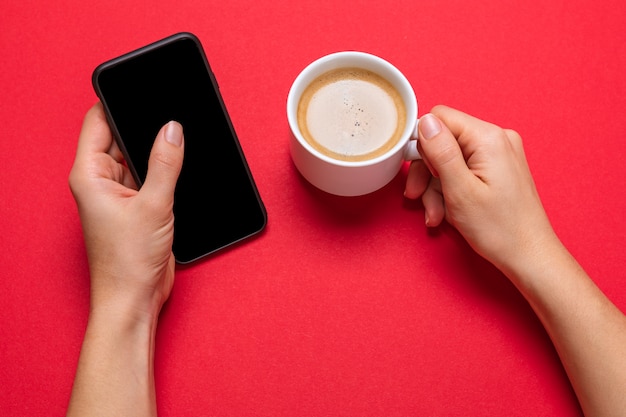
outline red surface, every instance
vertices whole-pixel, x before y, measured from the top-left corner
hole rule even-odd
[[[597,283],[624,312],[626,308],[625,236],[626,118],[626,4],[622,1],[568,1],[512,2],[418,1],[174,1],[38,2],[28,1],[4,3],[0,17],[1,71],[0,233],[2,237],[0,298],[0,414],[8,416],[63,415],[68,400],[88,311],[88,275],[80,224],[67,182],[83,114],[96,100],[90,84],[91,71],[98,63],[178,31],[193,31],[203,42],[269,214],[268,229],[260,238],[178,272],[174,291],[161,316],[156,357],[157,402],[161,416],[320,416],[325,415],[580,416],[580,409],[551,343],[527,304],[498,272],[475,255],[450,226],[431,233],[424,228],[422,204],[403,201],[404,172],[379,193],[356,199],[335,198],[315,190],[298,175],[289,158],[285,100],[292,80],[307,63],[329,52],[353,49],[379,54],[399,67],[414,85],[422,115],[436,103],[445,103],[520,132],[545,206],[559,235]]]

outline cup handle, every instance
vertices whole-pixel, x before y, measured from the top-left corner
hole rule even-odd
[[[404,159],[407,161],[417,160],[418,159],[422,159],[421,155],[420,155],[417,147],[418,137],[418,129],[419,119],[416,123],[415,127],[410,139],[407,143],[404,154]]]

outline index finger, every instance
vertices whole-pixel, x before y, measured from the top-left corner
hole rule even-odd
[[[491,123],[486,122],[461,111],[442,105],[436,105],[430,112],[435,115],[443,121],[455,137],[458,139],[467,134],[481,134],[483,129],[488,126],[493,127]]]
[[[430,111],[441,119],[451,132],[456,139],[460,146],[466,161],[483,145],[494,146],[498,148],[509,145],[502,140],[504,130],[498,126],[494,124],[480,119],[458,110],[442,105],[437,105]]]

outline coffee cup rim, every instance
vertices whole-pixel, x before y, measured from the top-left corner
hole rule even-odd
[[[289,90],[287,101],[287,116],[291,131],[301,146],[316,157],[328,163],[339,166],[356,167],[373,165],[385,160],[400,151],[404,150],[413,133],[417,119],[417,100],[414,90],[405,75],[396,67],[388,61],[376,55],[370,53],[350,50],[330,53],[315,60],[306,66],[296,77]],[[323,73],[331,70],[349,66],[361,67],[377,73],[390,81],[399,91],[404,101],[407,112],[407,120],[400,140],[389,150],[383,154],[368,160],[360,161],[346,161],[333,158],[326,155],[317,150],[304,139],[297,121],[297,107],[302,93],[312,80]],[[345,61],[354,60],[367,60],[373,64],[374,68]]]

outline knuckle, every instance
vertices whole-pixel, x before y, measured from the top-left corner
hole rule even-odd
[[[180,162],[181,157],[177,153],[160,150],[156,149],[153,154],[153,159],[160,164],[168,168],[174,169],[178,169]]]
[[[516,131],[512,129],[504,129],[505,134],[511,142],[517,145],[522,144],[523,141],[521,135]]]
[[[442,166],[447,164],[453,161],[461,155],[457,146],[453,146],[453,144],[447,144],[439,149],[434,157],[438,166]]]
[[[71,169],[68,179],[68,184],[71,192],[76,200],[82,193],[85,188],[85,176],[76,165]]]
[[[510,138],[514,138],[520,140],[521,140],[521,138],[520,134],[516,131],[512,129],[504,129],[504,131]]]

